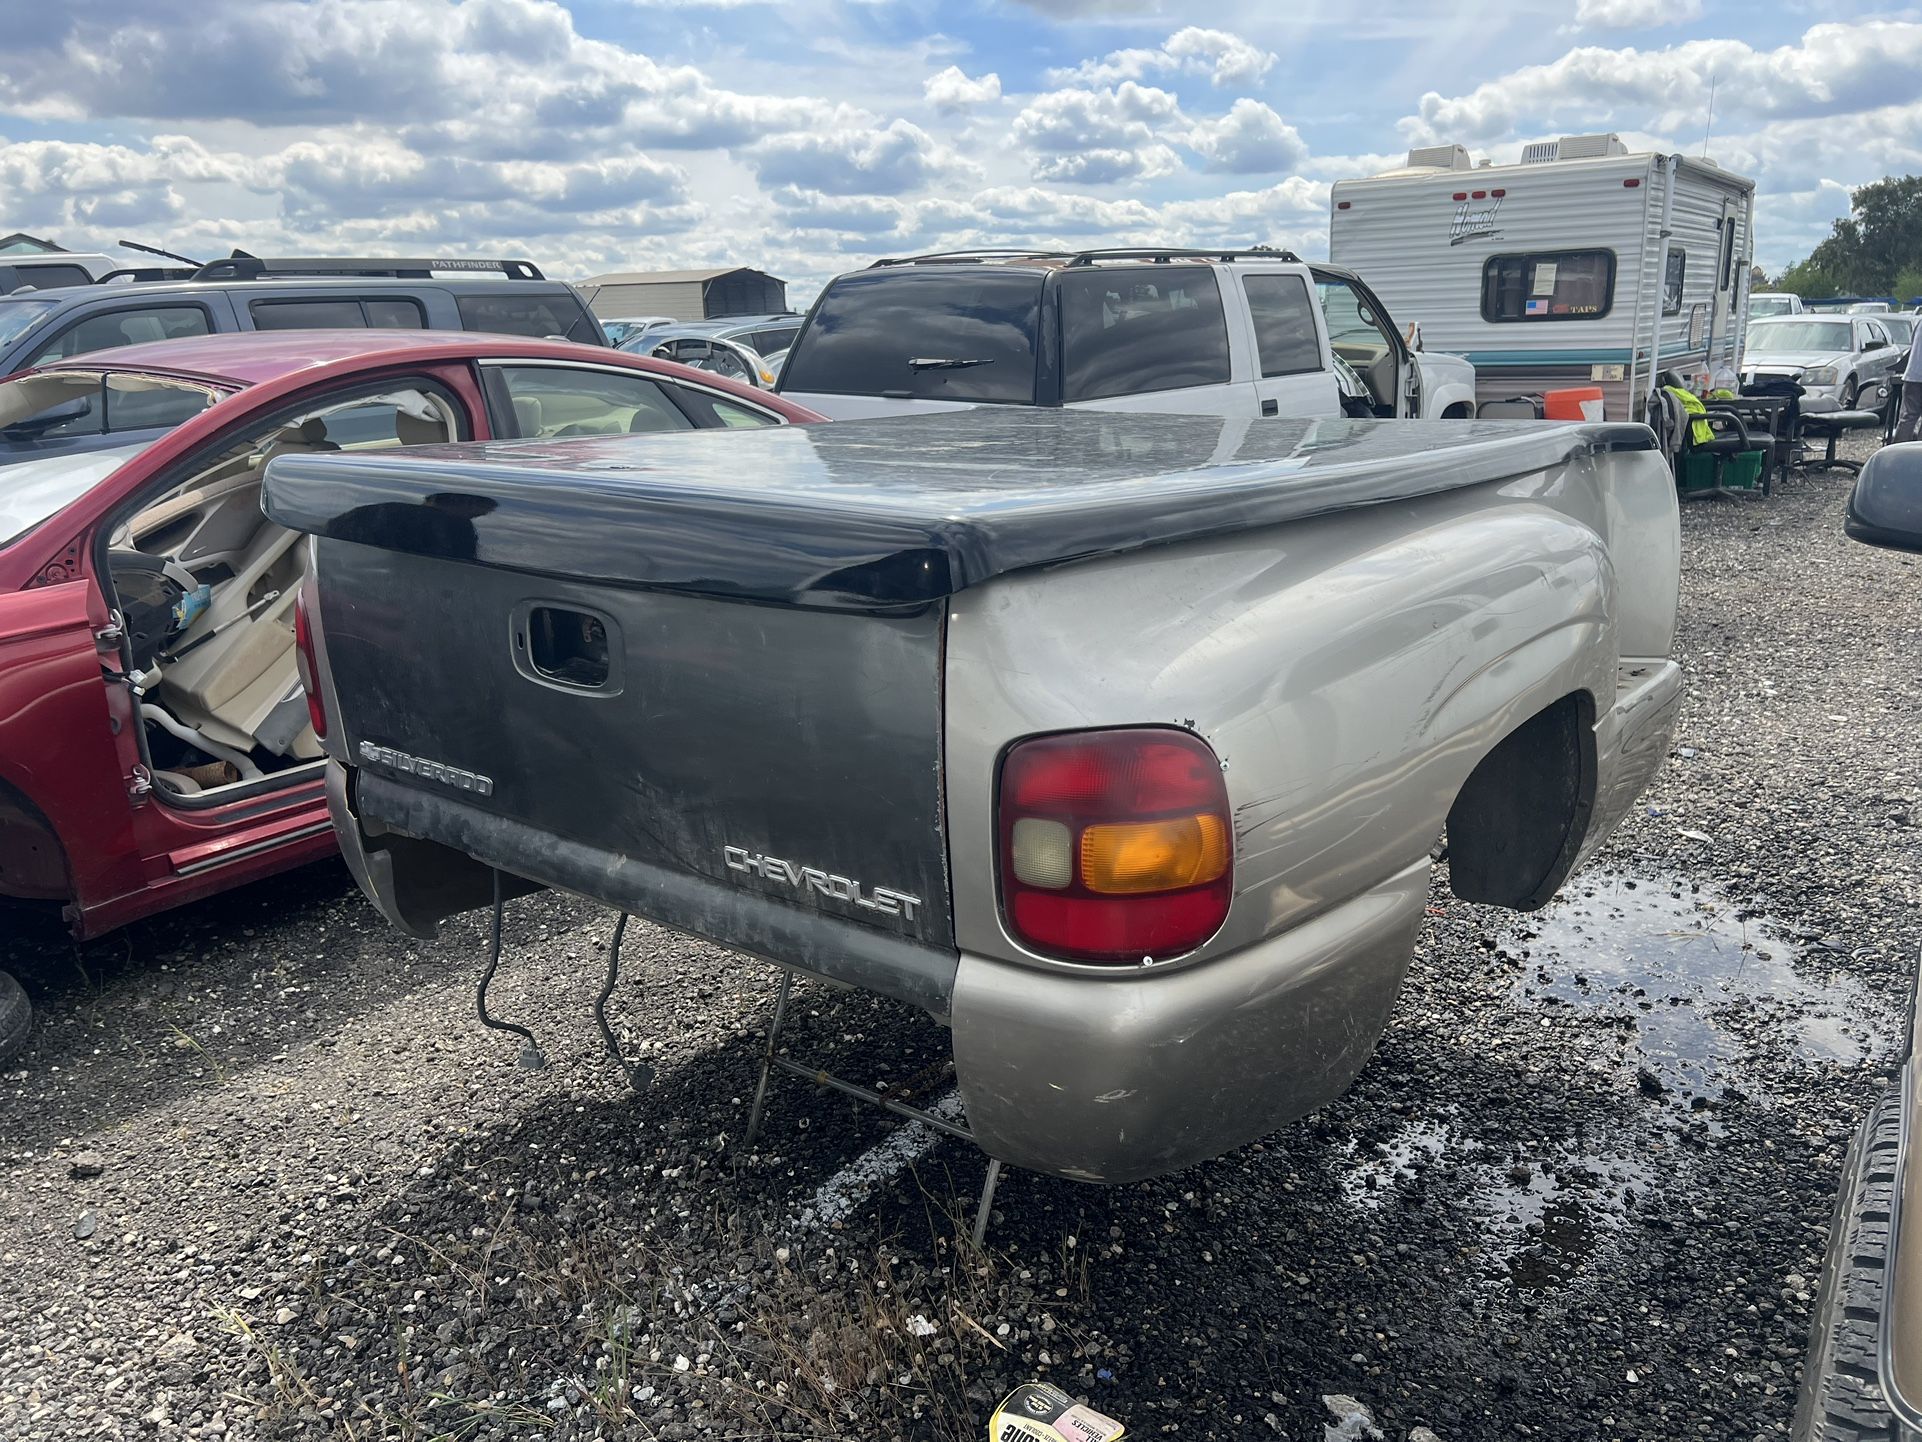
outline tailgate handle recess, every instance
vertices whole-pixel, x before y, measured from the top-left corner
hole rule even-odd
[[[621,688],[619,629],[611,616],[596,610],[553,601],[531,600],[516,606],[511,620],[509,641],[514,667],[529,680],[561,690],[601,696],[619,695]]]

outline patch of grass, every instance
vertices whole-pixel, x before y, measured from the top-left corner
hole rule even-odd
[[[227,1080],[227,1072],[224,1064],[192,1035],[176,1024],[168,1021],[167,1026],[175,1035],[177,1042],[185,1042],[187,1047],[201,1057],[214,1074],[216,1081],[223,1083]]]

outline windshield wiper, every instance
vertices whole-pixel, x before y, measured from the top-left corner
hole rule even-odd
[[[952,369],[970,368],[994,363],[994,358],[958,358],[923,357],[909,359],[907,363],[911,370]]]

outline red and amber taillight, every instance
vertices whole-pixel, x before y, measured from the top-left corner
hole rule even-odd
[[[296,593],[294,609],[295,644],[298,675],[306,696],[306,702],[311,724],[317,738],[326,738],[328,719],[319,686],[319,672],[308,611],[305,589]]]
[[[1083,961],[1124,962],[1164,959],[1193,949],[1211,936],[1226,918],[1232,894],[1232,827],[1220,762],[1206,743],[1188,732],[1166,728],[1132,728],[1048,736],[1017,743],[1005,753],[1000,772],[998,819],[1001,898],[1005,922],[1020,943],[1042,954]]]

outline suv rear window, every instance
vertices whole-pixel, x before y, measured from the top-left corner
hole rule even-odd
[[[1060,284],[1065,402],[1072,402],[1229,382],[1230,364],[1226,322],[1217,280],[1208,266],[1158,266],[1118,269],[1091,268],[1062,274]]]
[[[569,295],[547,294],[528,295],[496,293],[457,295],[457,307],[464,330],[540,338],[555,337],[590,344],[601,344],[601,337],[594,323],[580,303]]]
[[[932,266],[864,271],[835,280],[818,304],[782,375],[782,391],[1025,404],[1035,402],[1037,332],[1043,277],[1034,269],[957,270]]]

